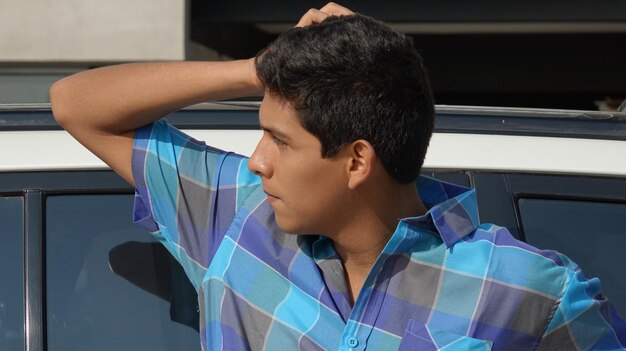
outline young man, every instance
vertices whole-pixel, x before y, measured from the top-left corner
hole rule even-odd
[[[203,349],[306,350],[509,350],[622,349],[626,342],[623,325],[599,292],[598,279],[586,280],[576,265],[556,252],[539,250],[514,240],[506,229],[487,224],[479,225],[474,191],[418,176],[434,124],[433,102],[425,70],[410,40],[379,22],[331,3],[319,10],[310,10],[293,29],[282,35],[254,60],[213,63],[198,62],[135,64],[86,71],[56,83],[50,92],[55,117],[71,134],[137,188],[135,220],[153,233],[182,264],[199,294],[201,319],[200,332]],[[263,94],[259,120],[264,134],[250,159],[204,146],[159,119],[177,109],[200,101]]]

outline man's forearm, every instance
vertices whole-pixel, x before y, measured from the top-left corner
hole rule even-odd
[[[258,81],[252,59],[227,62],[179,62],[128,64],[101,68],[82,72],[64,79],[54,84],[50,92],[51,105],[56,120],[77,140],[131,184],[135,184],[133,177],[131,164],[133,139],[135,130],[185,106],[205,101],[263,94],[262,87]]]
[[[175,62],[128,64],[101,68],[82,72],[64,79],[54,84],[50,93],[52,108],[57,121],[71,132],[76,128],[89,128],[113,134],[122,134],[133,130],[185,106],[205,101],[263,94],[256,77],[252,60],[224,62]]]

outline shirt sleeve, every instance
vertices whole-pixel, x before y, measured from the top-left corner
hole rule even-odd
[[[626,324],[617,314],[616,310],[600,292],[600,282],[599,278],[586,279],[579,267],[569,270],[570,277],[564,293],[546,330],[537,350],[626,350]]]
[[[247,167],[248,159],[242,156],[226,152],[207,146],[202,142],[194,139],[172,126],[163,119],[137,130],[133,146],[132,171],[136,186],[134,208],[134,221],[155,236],[182,265],[194,286],[198,289],[215,251],[224,237],[240,205],[247,195],[260,185],[260,179],[249,171]]]

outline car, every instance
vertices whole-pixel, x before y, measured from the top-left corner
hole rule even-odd
[[[0,256],[0,350],[54,351],[63,350],[170,350],[174,349],[199,350],[197,295],[178,264],[156,240],[133,224],[132,215],[134,189],[59,127],[46,104],[0,105],[0,220],[2,224]],[[508,227],[516,238],[543,249],[557,249],[582,266],[587,276],[600,276],[604,291],[622,316],[626,315],[626,277],[622,270],[626,263],[626,160],[626,113],[614,112],[456,106],[437,107],[436,126],[422,174],[476,189],[481,220]],[[250,156],[261,134],[258,121],[259,103],[254,101],[226,101],[201,104],[175,112],[166,118],[178,127],[213,146]]]

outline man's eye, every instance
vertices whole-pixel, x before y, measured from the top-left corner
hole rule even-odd
[[[286,146],[287,144],[285,142],[278,138],[274,136],[272,136],[272,139],[276,145],[281,146]]]

